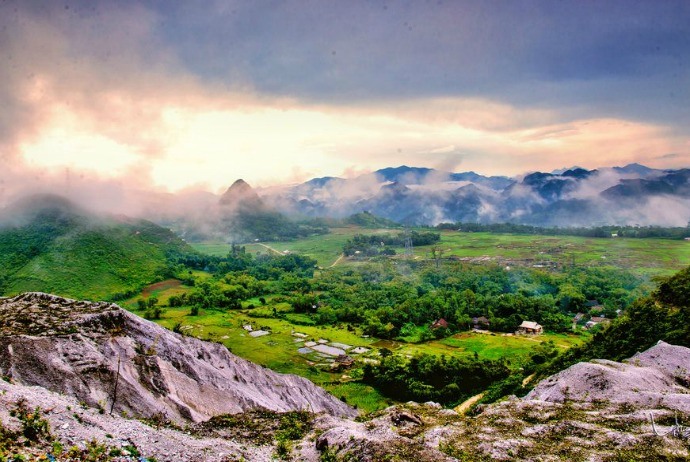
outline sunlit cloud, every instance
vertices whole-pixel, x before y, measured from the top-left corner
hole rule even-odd
[[[592,168],[638,162],[663,169],[690,164],[690,146],[686,125],[665,113],[687,113],[684,79],[688,67],[671,60],[685,56],[682,15],[671,15],[656,6],[638,6],[639,12],[603,8],[608,18],[624,17],[602,32],[584,8],[569,6],[563,11],[535,5],[532,11],[467,2],[418,10],[413,4],[384,9],[374,4],[317,8],[305,16],[283,5],[270,12],[238,5],[240,18],[231,19],[224,9],[215,14],[173,4],[164,8],[136,3],[70,2],[71,9],[50,2],[32,7],[10,2],[0,10],[0,80],[0,160],[5,164],[0,171],[4,191],[23,185],[17,178],[62,178],[64,170],[105,181],[119,181],[158,191],[176,191],[193,187],[219,192],[240,177],[257,186],[297,182],[320,176],[354,176],[371,170],[404,164],[504,176],[576,165]],[[636,26],[632,19],[657,14],[667,35]],[[650,39],[651,51],[625,50],[632,30],[637,44]],[[566,40],[552,24],[558,24],[583,40]],[[321,34],[308,34],[302,26],[308,18]],[[653,78],[645,80],[638,71],[652,61],[659,67],[645,68]],[[240,26],[242,22],[257,24],[255,33]],[[656,99],[662,87],[674,95]],[[647,104],[656,117],[646,119]],[[286,26],[277,30],[273,21]]]

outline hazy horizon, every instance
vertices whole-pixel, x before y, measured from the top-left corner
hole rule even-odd
[[[690,4],[683,1],[552,2],[548,1],[399,3],[286,1],[142,2],[72,1],[68,2],[10,1],[0,3],[0,105],[0,203],[22,191],[76,189],[82,194],[136,190],[160,192],[208,191],[218,194],[240,177],[256,188],[295,183],[322,176],[353,177],[382,168],[404,165],[449,171],[511,176],[575,166],[591,169],[637,162],[655,168],[690,167]]]

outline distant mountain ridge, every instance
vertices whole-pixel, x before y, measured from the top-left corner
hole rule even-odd
[[[472,172],[451,173],[424,167],[401,166],[385,168],[350,179],[331,177],[316,178],[300,184],[264,194],[261,199],[287,215],[342,218],[364,211],[402,224],[419,225],[433,225],[443,222],[473,222],[486,223],[507,222],[540,226],[658,225],[663,226],[685,226],[690,218],[690,169],[661,170],[634,163],[623,166],[592,169],[574,167],[547,172],[532,172],[521,177],[485,176]]]

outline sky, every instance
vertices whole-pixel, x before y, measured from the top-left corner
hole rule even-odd
[[[578,165],[589,169],[638,162],[656,168],[690,167],[690,4],[687,0],[457,1],[262,1],[104,1],[0,0],[0,200],[18,189],[50,185],[68,190],[74,183],[145,189],[174,192],[200,189],[219,193],[239,177],[257,187],[293,183],[323,176],[351,177],[383,167],[405,165],[509,176]]]

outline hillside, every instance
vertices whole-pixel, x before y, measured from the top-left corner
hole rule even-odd
[[[218,414],[237,413],[255,409],[266,409],[281,412],[307,410],[342,416],[355,416],[357,412],[302,377],[278,374],[231,354],[224,346],[177,334],[138,317],[112,304],[80,302],[41,293],[27,293],[13,298],[0,300],[0,374],[18,384],[38,386],[75,397],[92,407],[112,408],[115,412],[145,418],[158,418],[179,423],[204,421]]]
[[[597,332],[588,342],[567,351],[539,371],[539,376],[544,377],[562,370],[571,365],[596,358],[618,361],[631,356],[650,347],[660,340],[678,345],[690,347],[690,273],[690,266],[661,281],[658,287],[650,296],[638,299],[628,308],[622,316],[614,321],[607,329]]]
[[[397,405],[356,420],[346,406],[304,380],[298,387],[286,385],[295,378],[272,373],[225,353],[222,361],[216,345],[158,331],[154,326],[111,305],[70,301],[43,294],[25,294],[13,300],[3,300],[5,319],[0,326],[3,344],[0,368],[6,379],[0,382],[0,456],[21,455],[40,460],[129,460],[132,455],[163,461],[302,460],[307,462],[409,460],[419,461],[540,460],[687,460],[690,454],[687,447],[689,398],[687,370],[683,367],[690,359],[690,349],[661,343],[623,364],[607,361],[578,364],[538,384],[534,391],[522,399],[512,397],[498,404],[480,406],[469,416],[434,403]],[[215,383],[228,393],[225,405],[214,412],[238,412],[179,427],[165,423],[165,418],[141,421],[129,418],[129,410],[156,410],[145,403],[153,398],[165,417],[170,410],[208,410],[209,398],[220,391],[207,381],[210,373],[226,379]],[[95,358],[105,348],[120,348],[123,359],[116,412],[111,415],[103,410],[113,390],[114,356]],[[55,354],[32,365],[18,353],[43,348],[52,342],[67,355]],[[264,405],[270,400],[284,411],[301,405],[297,400],[308,399],[313,412],[250,410],[260,399]],[[20,321],[28,315],[37,320],[38,327]],[[27,386],[42,378],[51,391],[39,386]],[[196,393],[184,394],[192,383],[202,388]],[[249,394],[245,400],[232,393],[242,389]],[[140,342],[143,352],[130,349],[134,341]],[[81,381],[70,373],[79,370]],[[51,327],[47,321],[62,321]],[[98,392],[105,396],[93,402]],[[65,328],[73,334],[60,335]],[[197,421],[202,413],[192,415]]]
[[[0,217],[0,294],[11,295],[26,291],[46,291],[79,298],[103,299],[115,294],[133,291],[165,275],[169,259],[176,255],[194,252],[189,246],[168,230],[148,221],[121,217],[98,217],[57,196],[34,196],[11,205]]]
[[[318,234],[324,234],[328,232],[327,228],[320,223],[308,222],[299,222],[289,218],[271,206],[265,204],[251,186],[241,179],[237,179],[218,200],[218,223],[212,225],[224,240],[228,242],[246,242],[278,240],[286,240]]]

